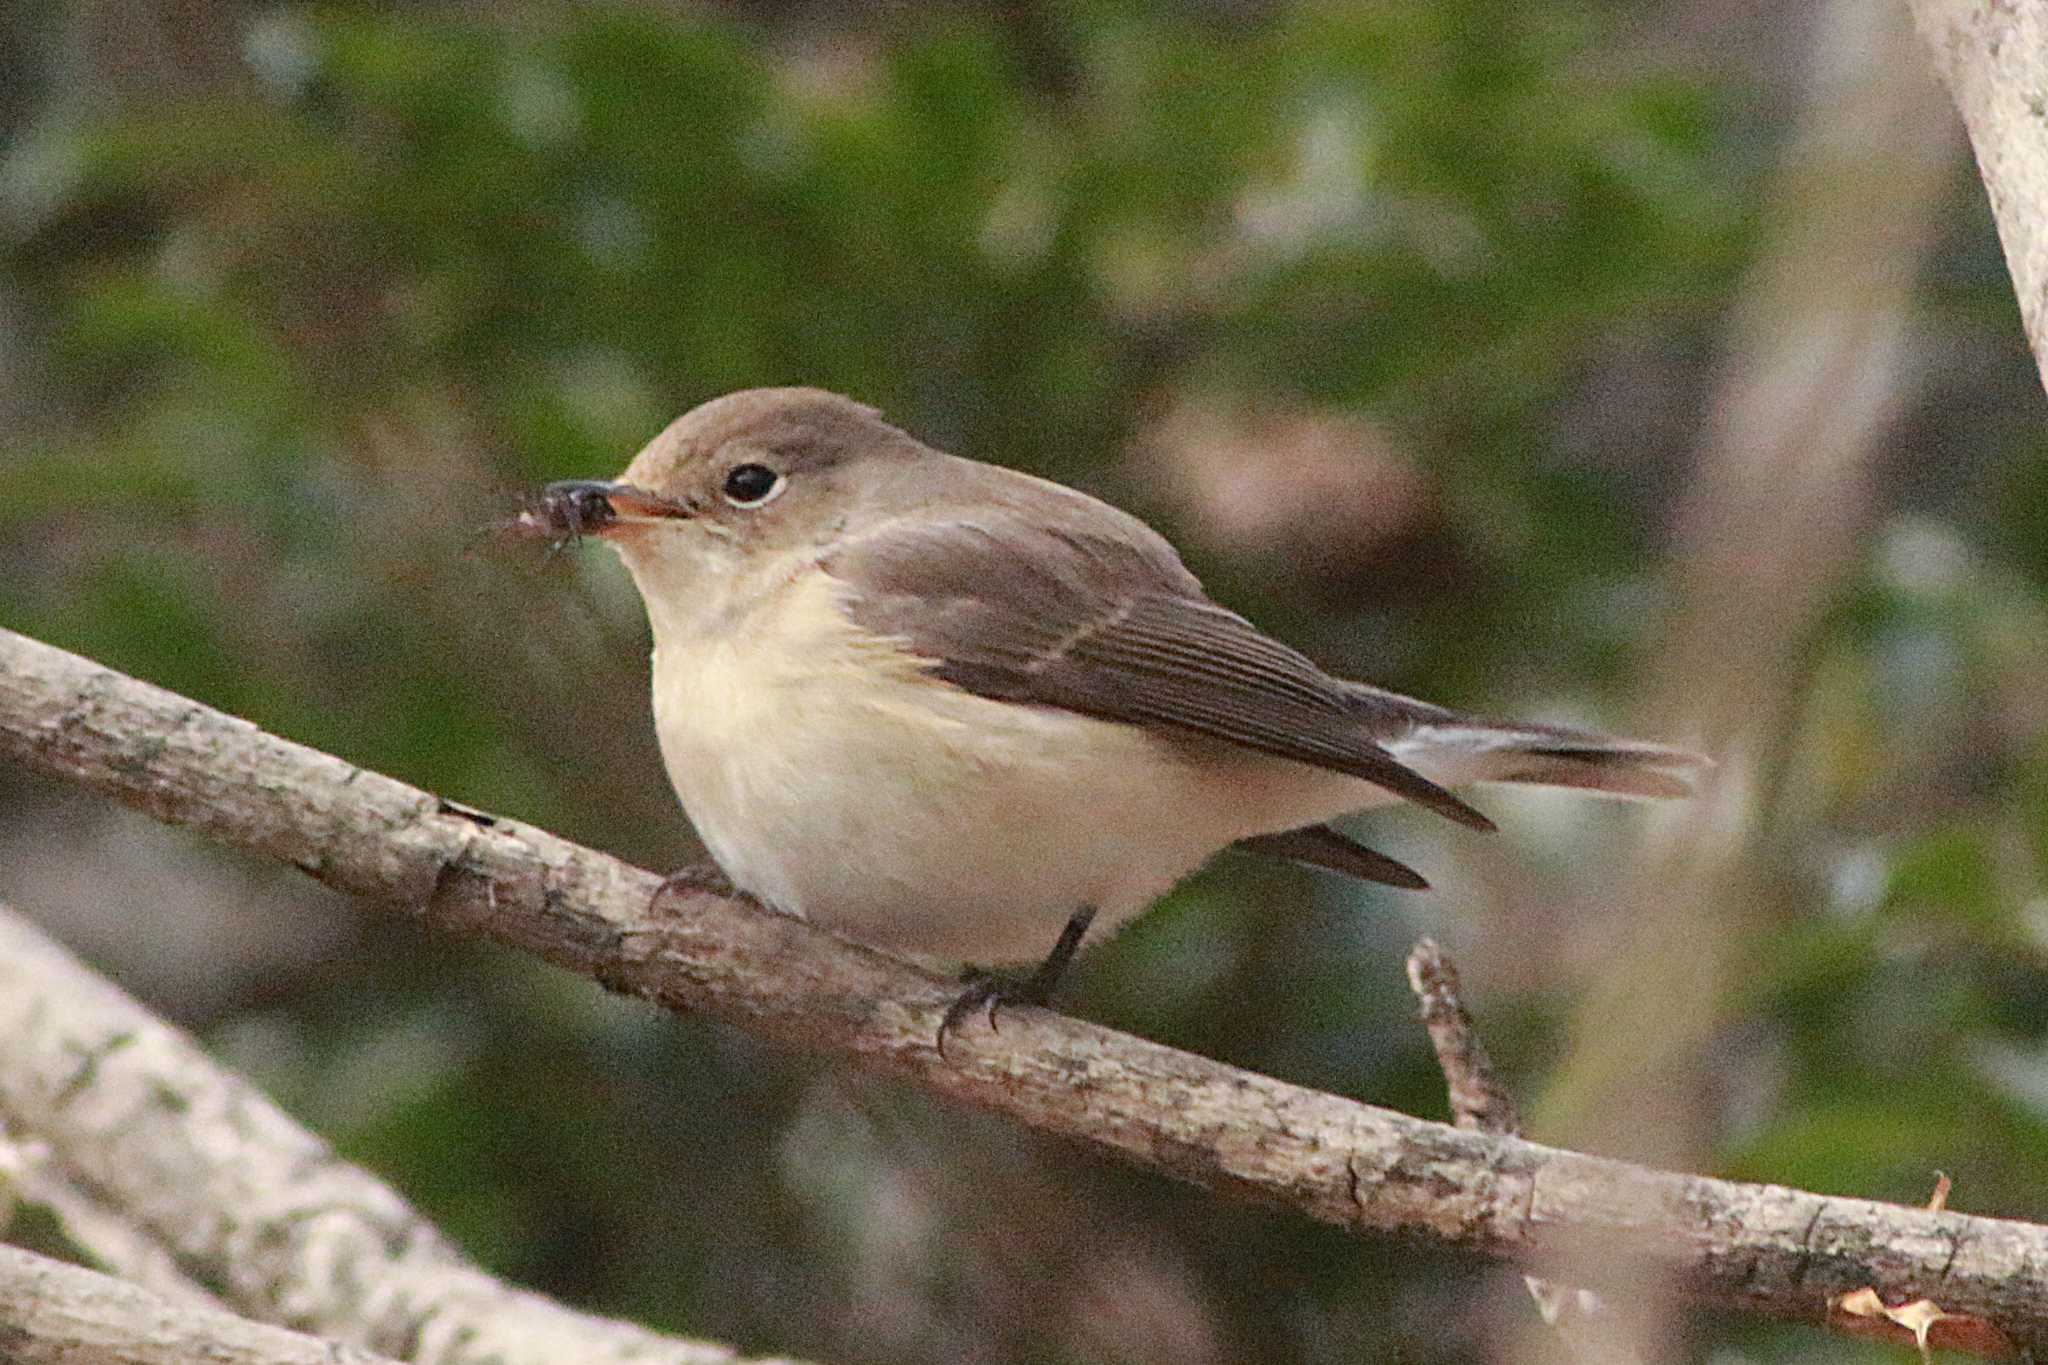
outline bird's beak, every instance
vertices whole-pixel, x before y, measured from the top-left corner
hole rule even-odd
[[[553,534],[571,536],[602,535],[624,524],[688,516],[689,507],[635,486],[615,482],[574,480],[551,483],[544,488],[535,517]]]

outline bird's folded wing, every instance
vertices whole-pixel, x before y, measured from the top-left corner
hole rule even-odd
[[[1358,777],[1474,828],[1491,829],[1491,821],[1447,790],[1400,763],[1376,738],[1376,718],[1344,683],[1207,598],[1165,542],[1128,519],[1100,530],[1041,522],[1009,509],[964,509],[954,518],[923,516],[885,526],[835,549],[823,566],[845,586],[847,611],[865,629],[899,639],[944,681],[992,699],[1055,707],[1165,733],[1216,740]]]

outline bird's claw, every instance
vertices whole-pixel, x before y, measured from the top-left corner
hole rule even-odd
[[[979,968],[969,968],[961,974],[964,988],[946,1009],[938,1029],[937,1044],[941,1057],[945,1055],[947,1037],[978,1012],[984,1012],[991,1031],[999,1031],[998,1016],[1003,1006],[1020,1005],[1047,1007],[1050,1003],[1052,982],[1043,979],[1043,972],[1022,978]]]

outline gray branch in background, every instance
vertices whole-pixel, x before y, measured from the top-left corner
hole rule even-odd
[[[664,1337],[628,1324],[571,1311],[547,1298],[510,1287],[472,1265],[391,1188],[337,1156],[243,1079],[218,1067],[190,1040],[92,972],[17,913],[0,904],[0,1112],[11,1131],[35,1135],[52,1178],[60,1170],[100,1212],[116,1210],[133,1226],[137,1245],[164,1249],[185,1275],[214,1288],[236,1312],[425,1365],[551,1365],[569,1359],[588,1365],[733,1365],[738,1355],[723,1346]],[[64,1220],[96,1253],[110,1250],[91,1230]],[[128,1273],[129,1253],[116,1248],[112,1267]],[[176,1308],[222,1315],[187,1300]],[[39,1181],[28,1180],[21,1193],[35,1199]]]
[[[2019,305],[2025,332],[2044,382],[2048,387],[2048,0],[1911,0],[1916,23],[1963,118],[1994,216]]]
[[[1577,1283],[1600,1286],[1602,1267],[1657,1267],[1681,1293],[1728,1307],[1821,1323],[1833,1296],[1871,1286],[1886,1297],[1927,1294],[1946,1311],[1985,1317],[2025,1344],[2048,1344],[2048,1228],[1668,1173],[1431,1123],[1276,1081],[1036,1009],[1006,1012],[1000,1033],[968,1026],[938,1054],[935,1031],[955,986],[783,915],[704,893],[666,897],[660,918],[647,918],[657,877],[527,826],[469,810],[46,645],[0,630],[0,755],[233,844],[290,861],[330,885],[404,908],[437,929],[515,945],[623,992],[715,1017],[780,1043],[828,1053],[1217,1192],[1269,1202],[1351,1230],[1395,1231],[1544,1270],[1568,1263]],[[103,1196],[113,1195],[187,1255],[204,1257],[239,1309],[294,1285],[240,1203],[216,1204],[217,1155],[164,1116],[189,1104],[154,1104],[145,1076],[161,1054],[99,1024],[76,1037],[20,1002],[39,974],[32,959],[0,992],[0,1106],[10,1121],[61,1149]],[[266,1131],[273,1109],[247,1088],[213,1123],[297,1151],[284,1192],[339,1178],[333,1157],[294,1131]],[[435,1265],[455,1255],[386,1192],[387,1235]],[[290,1232],[332,1204],[298,1204]],[[125,1070],[136,1074],[103,1096],[100,1088]],[[283,1300],[288,1322],[311,1309]],[[267,1181],[247,1196],[281,1197]]]
[[[55,1221],[67,1242],[85,1254],[90,1263],[172,1304],[228,1312],[227,1305],[192,1279],[169,1248],[124,1213],[87,1193],[60,1165],[47,1142],[36,1139],[18,1144],[0,1136],[0,1236],[4,1236],[11,1211],[6,1204],[35,1206]],[[0,922],[14,914],[0,903]]]
[[[236,1316],[219,1309],[168,1300],[126,1281],[12,1247],[0,1246],[0,1343],[0,1359],[12,1365],[312,1365],[399,1365],[395,1359]]]

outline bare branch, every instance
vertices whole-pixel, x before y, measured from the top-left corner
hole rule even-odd
[[[88,1255],[96,1265],[172,1304],[227,1311],[225,1305],[186,1274],[168,1247],[125,1215],[82,1190],[59,1166],[46,1141],[14,1142],[0,1132],[0,1190],[15,1195],[20,1203],[38,1206],[56,1220],[67,1241]],[[5,1234],[7,1219],[0,1214],[0,1236]],[[11,913],[0,905],[0,917]]]
[[[1915,20],[1962,115],[1995,218],[2021,312],[2024,329],[2044,381],[2048,385],[2048,0],[1911,0]]]
[[[0,1246],[0,1333],[0,1357],[16,1365],[188,1365],[199,1360],[214,1365],[398,1365],[392,1358],[242,1318],[218,1309],[165,1299],[122,1280],[12,1247]]]
[[[2026,1343],[2048,1343],[2048,1228],[1667,1173],[1426,1122],[1275,1081],[1035,1009],[1005,1013],[1000,1034],[975,1026],[952,1035],[943,1060],[933,1044],[952,985],[788,917],[702,893],[669,898],[658,921],[645,917],[658,878],[539,830],[465,809],[21,636],[0,630],[0,753],[239,846],[286,859],[333,886],[403,906],[436,928],[515,945],[621,991],[716,1017],[783,1044],[825,1051],[1215,1191],[1277,1204],[1348,1229],[1393,1230],[1543,1269],[1565,1256],[1576,1277],[1625,1257],[1701,1300],[1820,1323],[1830,1295],[1873,1285],[1884,1295],[1927,1294],[1948,1310],[1986,1316]],[[0,1100],[32,1130],[52,1136],[68,1122],[132,1120],[68,1098],[81,1064],[16,1053],[19,1018],[0,1017]],[[97,1057],[101,1067],[122,1065],[126,1048]]]
[[[1417,942],[1408,959],[1408,976],[1445,1080],[1456,1126],[1495,1134],[1520,1135],[1520,1117],[1513,1097],[1497,1079],[1464,1002],[1456,968],[1433,939],[1425,938]]]
[[[1498,1079],[1465,1004],[1456,966],[1432,938],[1419,939],[1408,959],[1408,978],[1443,1074],[1455,1122],[1461,1128],[1513,1136],[1520,1134],[1520,1115],[1512,1095]],[[1625,1342],[1604,1302],[1594,1293],[1531,1275],[1523,1279],[1544,1323],[1559,1332],[1579,1361],[1633,1364],[1641,1355]]]
[[[166,1248],[180,1270],[217,1290],[238,1311],[428,1365],[489,1361],[546,1365],[563,1360],[644,1365],[730,1365],[739,1357],[724,1346],[658,1336],[632,1325],[573,1312],[541,1296],[514,1289],[474,1267],[392,1189],[340,1159],[243,1079],[216,1066],[187,1038],[98,977],[18,914],[0,905],[0,1116],[48,1144],[48,1165],[65,1169],[95,1206],[119,1208],[137,1229],[137,1242]]]

